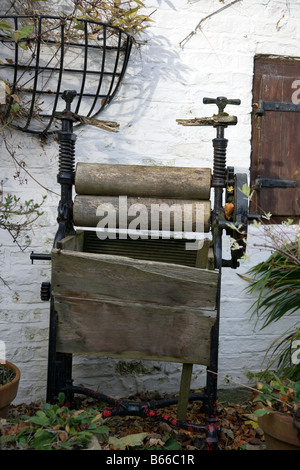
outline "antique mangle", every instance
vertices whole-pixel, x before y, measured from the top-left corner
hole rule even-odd
[[[42,283],[41,299],[50,302],[50,314],[47,401],[54,402],[62,391],[69,400],[76,393],[93,396],[113,405],[115,409],[102,411],[105,417],[115,414],[149,416],[165,419],[157,410],[170,404],[178,404],[178,419],[169,422],[190,430],[206,432],[206,448],[216,448],[219,425],[216,412],[221,275],[223,266],[236,268],[245,250],[248,218],[248,203],[240,190],[247,181],[246,174],[235,174],[234,169],[226,166],[227,140],[224,136],[225,127],[237,124],[237,117],[225,114],[224,109],[228,104],[237,105],[240,101],[223,98],[204,99],[204,103],[216,103],[220,112],[210,118],[178,120],[178,124],[196,126],[213,126],[218,133],[213,140],[214,154],[213,172],[208,168],[189,168],[77,163],[75,170],[75,141],[74,126],[94,117],[112,100],[124,75],[132,46],[132,38],[117,27],[81,19],[72,26],[73,18],[19,15],[4,16],[14,30],[33,24],[33,37],[14,41],[10,35],[0,33],[0,40],[6,53],[12,55],[1,64],[2,78],[11,84],[11,93],[7,98],[5,119],[21,131],[42,135],[56,133],[60,142],[58,180],[61,187],[61,197],[58,209],[58,227],[51,254],[31,253],[31,260],[51,260],[51,282]],[[74,354],[96,355],[117,358],[183,363],[179,398],[146,403],[118,400],[72,384],[72,358]],[[193,363],[207,366],[207,383],[202,394],[189,394]],[[188,399],[203,401],[206,418],[203,425],[185,422]],[[126,230],[140,209],[146,212],[143,229],[154,229],[155,236],[137,232],[133,235]],[[224,231],[240,245],[232,251],[230,260],[222,259],[222,237]],[[109,235],[96,229],[104,213],[114,215]],[[27,112],[16,117],[12,112],[16,93],[27,105]],[[79,21],[81,34],[72,40],[72,27],[78,28]],[[196,237],[198,231],[210,234],[202,240]],[[66,104],[64,111],[59,111],[62,97]],[[49,36],[49,26],[60,35]],[[97,31],[97,40],[91,39],[89,33]],[[178,238],[178,219],[183,234]],[[195,240],[186,235],[186,229],[195,236]],[[73,188],[77,193],[73,200]]]
[[[89,163],[80,162],[75,166],[75,136],[73,132],[74,116],[71,111],[71,104],[76,92],[66,91],[63,96],[67,104],[61,115],[62,131],[58,133],[60,147],[58,180],[61,186],[61,199],[58,210],[58,228],[51,255],[31,254],[32,259],[51,259],[52,276],[51,283],[42,283],[42,300],[50,300],[50,323],[47,400],[53,402],[62,390],[70,400],[74,394],[93,396],[115,406],[114,410],[103,410],[103,416],[120,415],[153,416],[189,430],[206,432],[206,448],[216,448],[219,427],[216,409],[221,276],[222,266],[236,268],[245,250],[248,218],[248,201],[240,190],[247,181],[246,174],[235,174],[233,167],[226,167],[226,154],[227,140],[224,136],[224,128],[237,123],[237,118],[223,112],[227,104],[240,104],[239,100],[229,100],[224,97],[213,99],[204,98],[204,103],[216,103],[220,112],[210,118],[178,120],[178,124],[214,126],[218,135],[213,139],[214,157],[213,173],[209,168],[189,168]],[[86,388],[73,385],[72,374],[72,358],[74,353],[119,358],[183,363],[179,398],[149,402],[120,401]],[[153,216],[152,207],[159,207],[160,215],[156,221],[156,235],[151,237],[137,230],[134,235],[119,229],[126,228],[141,209]],[[176,217],[169,217],[170,230],[167,236],[164,232],[164,210],[168,216],[174,207],[180,210],[187,225],[194,235],[197,228],[212,236],[193,240],[193,249],[186,249],[191,237],[176,237]],[[202,394],[190,394],[193,363],[207,366],[207,384]],[[207,417],[203,425],[185,422],[188,400],[201,400]],[[232,250],[230,260],[222,259],[222,241],[223,231],[236,240],[240,248]],[[174,403],[178,405],[177,420],[163,416],[157,409]],[[99,233],[96,229],[104,215],[113,214],[113,226]],[[126,205],[125,227],[121,222],[124,214],[121,203]],[[212,188],[214,192],[213,208],[210,200]],[[72,195],[73,185],[76,192],[74,200]]]

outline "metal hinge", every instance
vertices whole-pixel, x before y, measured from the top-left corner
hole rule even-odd
[[[255,180],[255,184],[253,189],[258,190],[259,190],[263,187],[272,188],[293,188],[300,187],[300,182],[295,180],[286,180],[270,178],[263,178],[259,177]]]
[[[300,112],[300,105],[296,104],[287,103],[281,102],[269,101],[259,100],[257,104],[256,102],[254,105],[255,107],[256,105],[255,114],[259,115],[263,115],[266,111],[270,111],[291,112]]]

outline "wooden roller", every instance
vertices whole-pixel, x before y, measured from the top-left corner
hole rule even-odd
[[[148,197],[207,200],[210,198],[211,178],[211,170],[207,168],[174,167],[162,166],[122,165],[101,164],[95,163],[78,163],[76,167],[75,184],[75,189],[77,194],[86,195],[107,195],[116,196],[123,195],[135,197],[141,196]]]
[[[181,232],[208,232],[210,228],[210,215],[211,205],[210,201],[147,198],[145,197],[135,198],[124,196],[117,197],[109,196],[77,195],[74,200],[73,213],[73,219],[75,226],[82,227],[104,227],[114,229],[116,228],[138,230],[167,230]]]

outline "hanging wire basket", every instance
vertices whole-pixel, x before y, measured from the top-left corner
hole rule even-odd
[[[0,16],[0,20],[8,24],[7,28],[0,36],[1,49],[0,54],[0,79],[6,91],[5,100],[1,99],[0,110],[2,124],[8,123],[21,131],[45,135],[56,132],[61,127],[55,116],[64,109],[64,101],[59,99],[65,90],[76,90],[77,94],[71,109],[78,115],[84,117],[93,117],[99,114],[111,101],[115,95],[126,70],[133,41],[130,35],[116,27],[103,23],[89,20],[55,16],[40,16],[12,15],[10,16]]]

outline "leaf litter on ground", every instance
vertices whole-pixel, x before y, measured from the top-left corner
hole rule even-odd
[[[54,428],[48,429],[43,412],[44,403],[39,402],[29,404],[12,405],[7,419],[0,420],[0,433],[4,436],[10,436],[11,439],[7,439],[2,442],[0,436],[0,449],[7,450],[32,449],[28,442],[26,448],[27,431],[30,421],[42,424],[43,419],[45,426],[37,437],[42,449],[44,441],[46,450],[51,437],[50,433],[57,432],[57,445],[52,448],[81,449],[88,448],[91,435],[94,431],[92,442],[98,441],[98,449],[109,450],[168,450],[195,451],[204,449],[205,437],[204,432],[190,432],[184,429],[172,427],[167,423],[153,418],[133,416],[115,416],[103,419],[101,423],[103,431],[98,433],[92,426],[92,432],[87,431],[82,440],[71,439],[72,433],[66,424],[61,429],[58,422]],[[263,431],[258,427],[257,418],[253,413],[255,407],[251,401],[246,401],[242,403],[234,403],[228,402],[218,403],[218,416],[220,428],[218,446],[220,450],[265,450]],[[94,410],[90,421],[101,419],[101,406],[107,409],[108,407],[91,398],[76,398],[76,410],[72,410],[75,415],[83,411],[89,414],[90,410]],[[188,411],[186,421],[199,424],[206,422],[201,401],[188,404]],[[163,414],[176,418],[177,407],[173,405],[162,409]],[[132,399],[142,402],[146,397],[138,394]],[[83,421],[80,425],[83,432],[89,425]],[[14,438],[23,433],[21,443]]]

